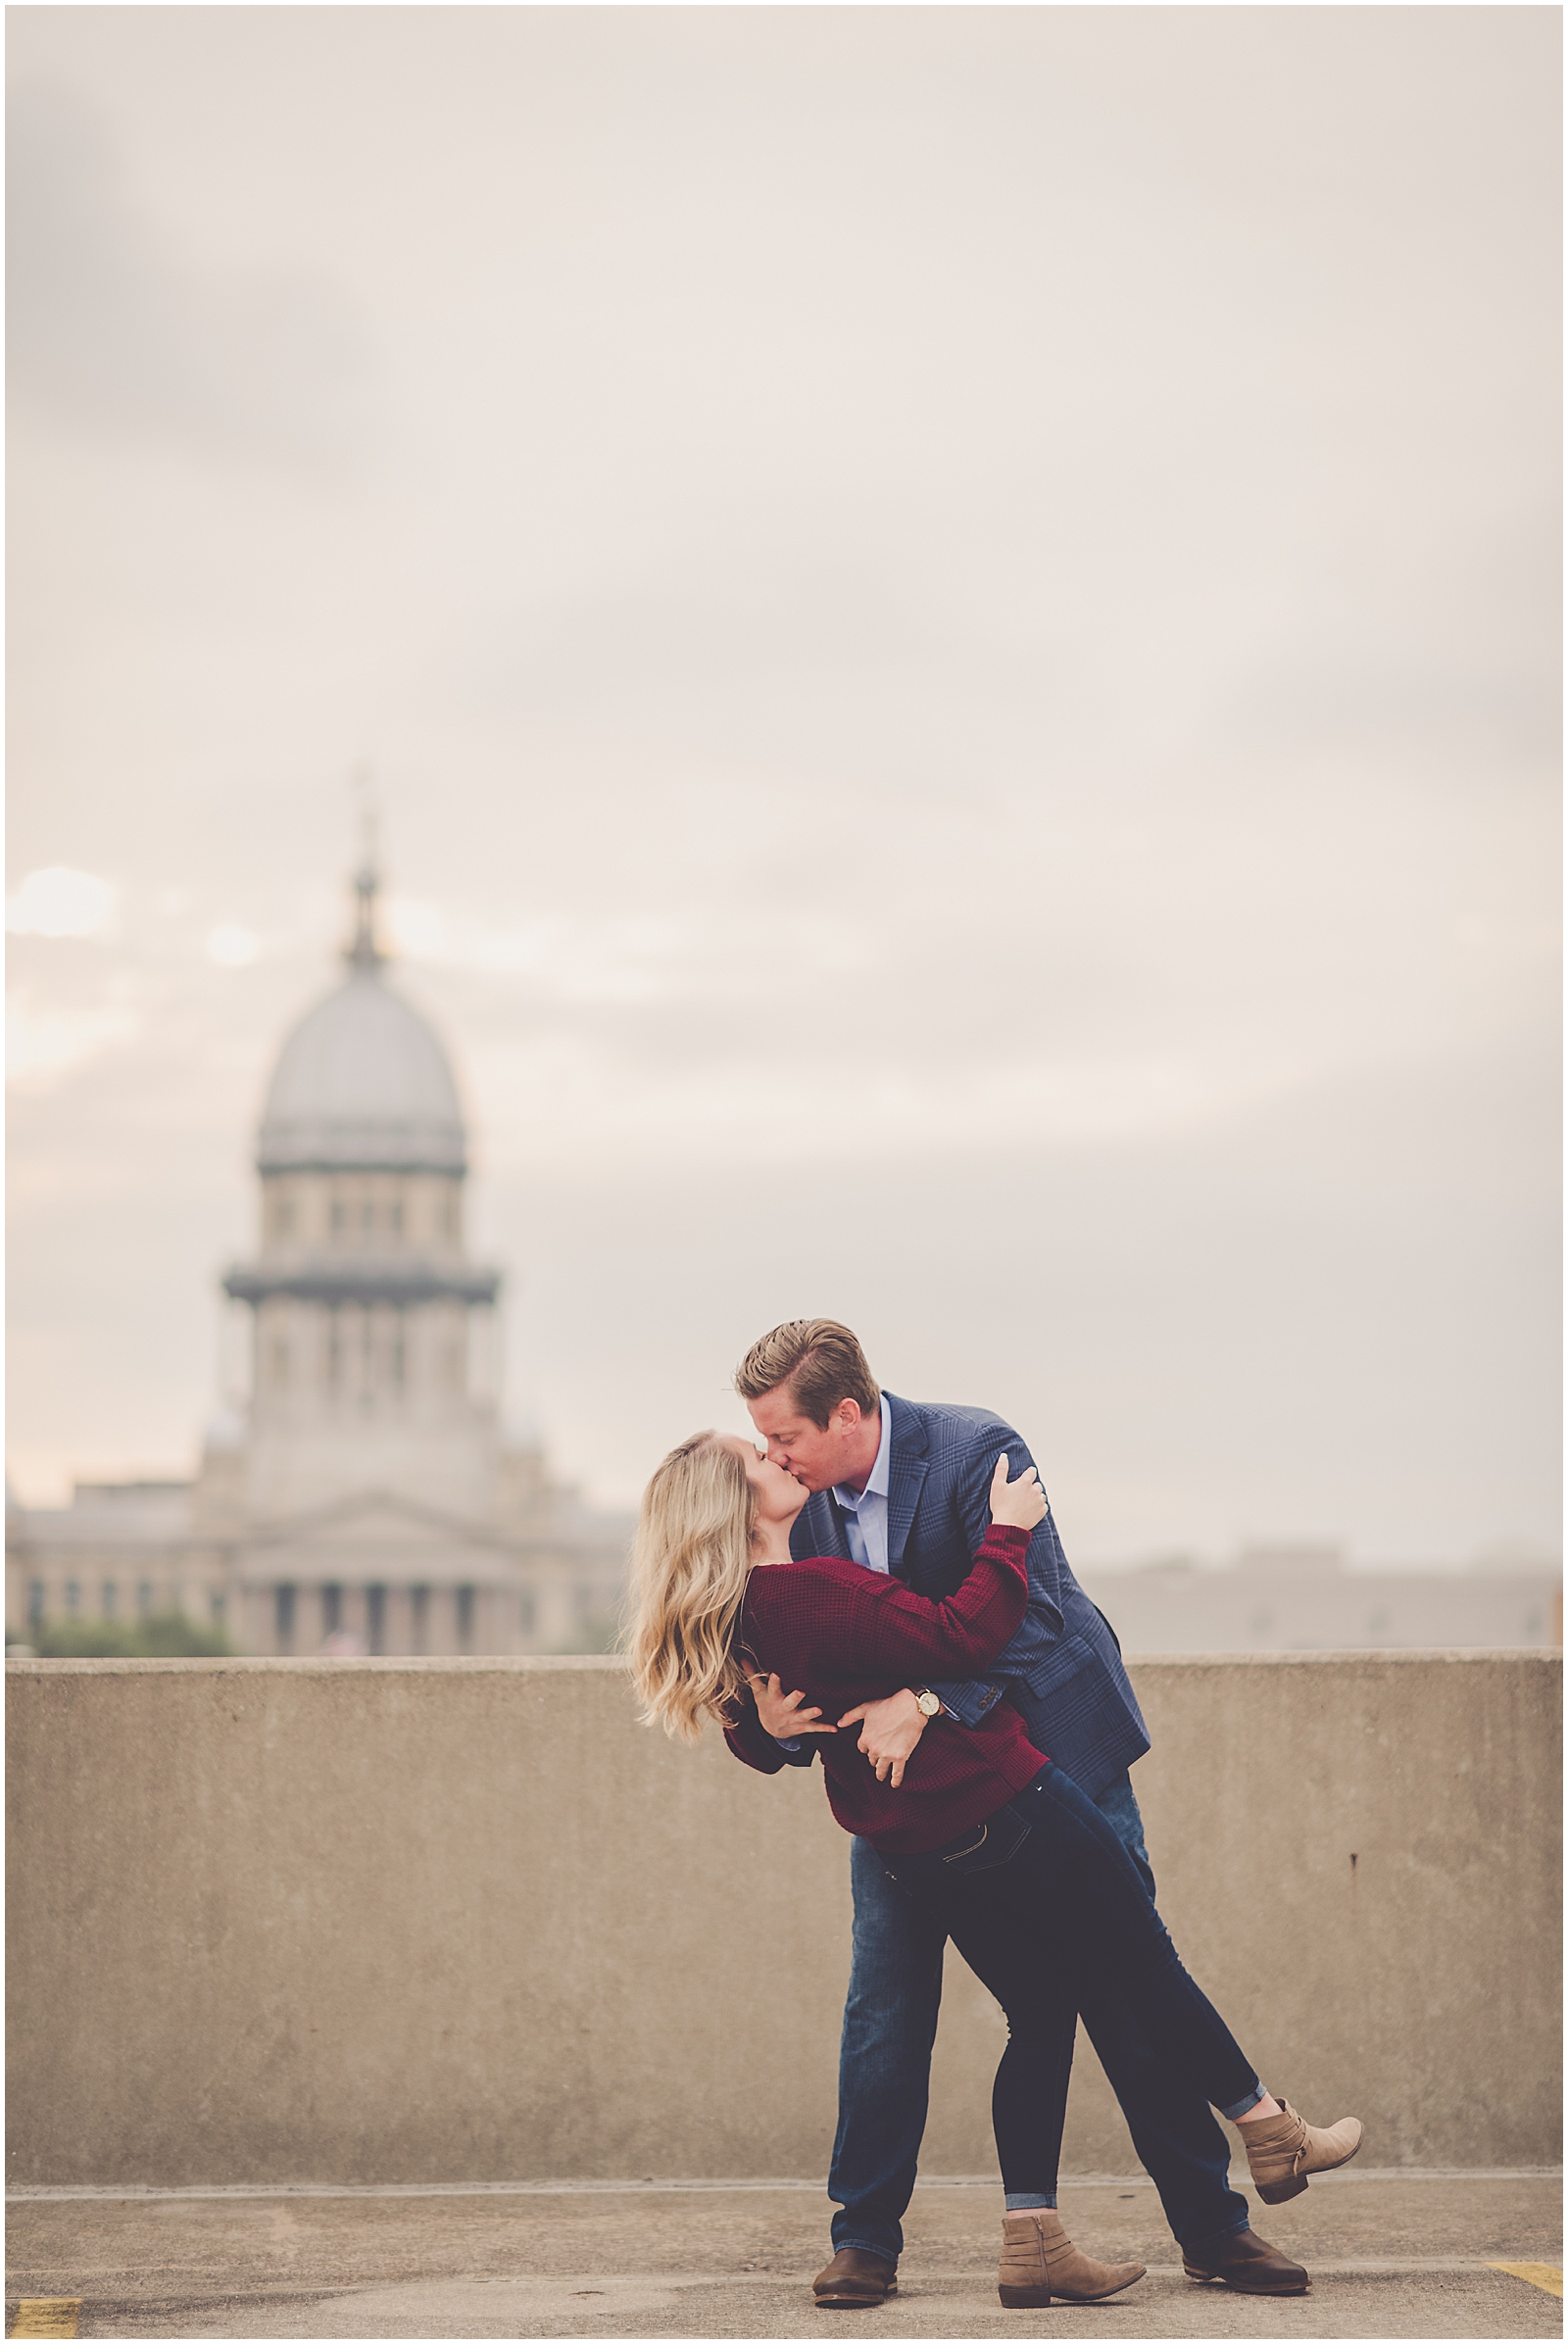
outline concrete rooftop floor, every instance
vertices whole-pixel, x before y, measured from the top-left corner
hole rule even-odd
[[[813,2307],[808,2280],[828,2255],[828,2204],[816,2185],[577,2187],[433,2193],[13,2197],[5,2327],[17,2327],[19,2300],[79,2302],[76,2332],[85,2337],[233,2338],[813,2337],[846,2328],[868,2339],[1004,2337],[1523,2338],[1562,2334],[1561,2300],[1494,2264],[1561,2267],[1561,2179],[1533,2175],[1400,2175],[1352,2172],[1320,2179],[1285,2208],[1253,2207],[1256,2228],[1308,2267],[1313,2288],[1300,2300],[1258,2301],[1186,2280],[1152,2186],[1141,2179],[1064,2184],[1062,2214],[1073,2236],[1095,2254],[1148,2262],[1148,2277],[1107,2305],[1007,2314],[994,2292],[1001,2205],[997,2184],[921,2183],[909,2213],[899,2296],[873,2313],[822,2314]]]

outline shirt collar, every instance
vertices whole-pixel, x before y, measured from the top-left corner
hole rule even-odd
[[[843,1505],[856,1511],[864,1497],[875,1496],[888,1497],[890,1486],[892,1406],[888,1394],[883,1392],[880,1403],[881,1430],[877,1456],[862,1491],[855,1492],[842,1486],[835,1486],[835,1494]]]

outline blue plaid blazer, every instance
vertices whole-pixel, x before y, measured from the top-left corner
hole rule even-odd
[[[1074,1579],[1050,1511],[1032,1536],[1028,1558],[1030,1597],[1024,1621],[985,1677],[932,1685],[957,1719],[972,1725],[1005,1692],[1021,1712],[1037,1744],[1093,1798],[1152,1745],[1110,1627]],[[940,1600],[964,1582],[989,1521],[988,1493],[998,1454],[1005,1447],[1012,1477],[1036,1461],[1013,1428],[986,1409],[909,1402],[885,1393],[893,1408],[887,1529],[890,1570],[915,1591]],[[828,1553],[851,1559],[842,1511],[828,1490],[811,1495],[794,1527],[790,1545],[797,1558]],[[810,1762],[807,1743],[797,1761]]]

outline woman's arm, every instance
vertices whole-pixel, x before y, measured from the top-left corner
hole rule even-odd
[[[1029,1534],[1046,1511],[1046,1502],[1032,1467],[1009,1485],[1005,1451],[997,1460],[990,1492],[992,1525],[961,1587],[940,1602],[915,1593],[894,1579],[869,1573],[861,1567],[823,1563],[821,1577],[807,1563],[789,1571],[765,1569],[754,1575],[752,1600],[760,1596],[784,1641],[771,1654],[809,1685],[818,1671],[837,1681],[863,1672],[904,1682],[933,1673],[967,1674],[990,1663],[1013,1633],[1028,1601],[1027,1553]]]
[[[962,1587],[940,1603],[914,1593],[895,1580],[866,1574],[843,1589],[853,1613],[846,1639],[832,1646],[840,1666],[847,1663],[906,1679],[934,1674],[968,1674],[991,1663],[1015,1631],[1028,1602],[1027,1559],[1029,1533],[1022,1527],[993,1522]]]
[[[787,1668],[790,1680],[809,1684],[820,1674],[837,1683],[863,1673],[904,1682],[953,1668],[967,1674],[990,1663],[1014,1632],[1028,1601],[1027,1556],[1029,1534],[1048,1509],[1033,1467],[1009,1485],[1005,1450],[995,1467],[990,1493],[992,1525],[960,1588],[943,1601],[916,1594],[895,1580],[823,1558],[816,1564],[804,1560],[790,1570],[763,1569],[754,1574],[747,1601],[762,1607],[758,1626],[768,1665]],[[862,1712],[853,1711],[839,1722],[841,1729]],[[732,1736],[737,1756],[748,1754]]]

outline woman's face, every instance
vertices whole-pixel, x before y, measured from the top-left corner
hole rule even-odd
[[[802,1484],[740,1436],[728,1437],[727,1442],[743,1457],[748,1481],[756,1494],[759,1522],[791,1524],[805,1504],[808,1493]]]

